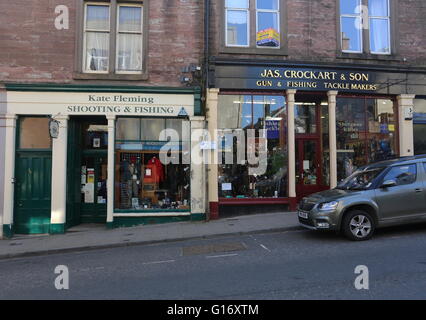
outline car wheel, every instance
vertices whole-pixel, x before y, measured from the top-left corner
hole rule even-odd
[[[361,210],[352,210],[344,217],[342,226],[345,236],[351,240],[358,241],[367,240],[371,238],[375,230],[375,224],[374,220],[372,216],[366,212]]]

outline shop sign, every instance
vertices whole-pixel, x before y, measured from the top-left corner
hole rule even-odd
[[[104,93],[85,93],[75,92],[71,93],[53,92],[8,92],[8,108],[15,114],[50,114],[73,115],[93,115],[156,116],[173,117],[194,115],[194,96],[189,94],[176,95],[170,94],[148,94]]]
[[[49,131],[50,137],[55,139],[58,138],[59,134],[59,121],[58,121],[54,119],[50,118],[49,121]]]
[[[413,118],[414,112],[414,108],[412,107],[405,107],[404,112],[404,119],[407,120],[412,120]]]
[[[217,66],[216,73],[216,87],[223,88],[260,89],[276,89],[283,90],[290,89],[305,90],[328,91],[332,90],[354,92],[368,92],[372,93],[381,89],[379,84],[376,82],[377,78],[376,73],[368,71],[337,70],[329,69],[301,68],[290,68],[292,67],[280,68],[250,67],[229,66]]]
[[[281,120],[266,120],[265,122],[267,133],[267,138],[270,139],[278,139],[279,137]]]
[[[153,142],[135,143],[117,144],[117,149],[120,150],[125,150],[132,151],[136,150],[141,150],[160,151],[167,143],[167,149],[170,150],[176,151],[180,151],[182,150],[182,146],[180,142],[175,142],[167,141],[169,142],[163,141],[158,142],[152,141]]]

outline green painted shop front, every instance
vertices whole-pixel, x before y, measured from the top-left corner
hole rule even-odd
[[[70,117],[68,124],[67,193],[67,204],[66,229],[80,224],[93,223],[106,223],[107,214],[106,193],[106,178],[107,152],[105,143],[97,149],[90,148],[90,145],[86,143],[88,140],[89,128],[95,128],[103,135],[107,135],[107,123],[105,117],[86,117]],[[82,190],[88,181],[101,196],[86,197]],[[86,173],[90,171],[90,176]]]
[[[15,202],[14,224],[16,233],[29,234],[48,233],[50,228],[51,182],[51,152],[26,152],[18,151],[16,155]]]
[[[111,121],[111,114],[102,111],[92,112],[79,112],[85,108],[90,110],[92,95],[104,95],[109,97],[116,93],[124,99],[136,96],[155,100],[156,106],[169,105],[174,114],[160,117],[150,113],[153,108],[166,108],[147,106],[148,113],[145,117],[145,125],[154,121],[183,121],[179,112],[185,107],[189,114],[185,113],[185,119],[196,116],[201,119],[201,102],[199,90],[189,89],[164,89],[93,87],[84,87],[69,85],[54,87],[47,85],[8,85],[9,96],[12,102],[8,104],[8,112],[16,115],[16,122],[13,128],[16,142],[13,159],[14,175],[12,179],[13,203],[11,207],[11,222],[3,225],[4,235],[9,238],[16,234],[49,234],[62,233],[70,228],[83,224],[103,224],[109,228],[192,220],[196,221],[205,220],[205,211],[191,212],[189,193],[187,202],[166,209],[159,206],[124,209],[118,205],[117,199],[120,169],[120,152],[116,150],[117,122],[124,118],[138,119],[142,122],[144,118],[135,113],[127,115],[127,109],[133,108],[125,104],[113,107],[126,111],[114,115]],[[66,130],[66,137],[60,139],[51,137],[49,133],[49,120],[58,116],[64,125],[59,130]],[[63,208],[57,206],[58,200],[55,194],[64,195]],[[58,167],[58,153],[64,154],[59,158],[66,160],[66,166]],[[134,106],[141,112],[144,101]],[[62,189],[57,188],[58,181],[64,181]],[[108,146],[112,140],[114,144],[114,153]],[[108,189],[108,177],[114,181]],[[61,211],[62,218],[58,220],[58,207]],[[109,168],[112,153],[113,169]],[[109,132],[113,132],[113,139],[109,138]],[[135,152],[124,150],[121,154]],[[186,184],[192,188],[190,179]],[[85,106],[80,109],[71,106]],[[109,200],[114,203],[109,207]]]
[[[18,234],[38,234],[53,233],[51,222],[52,148],[45,148],[52,144],[44,134],[41,139],[46,141],[39,141],[29,134],[30,128],[26,128],[26,123],[35,123],[41,126],[40,130],[47,130],[48,118],[28,116],[18,118],[17,133],[17,146],[15,158],[15,187],[14,232]],[[92,150],[84,144],[88,127],[93,126],[97,128],[107,127],[105,117],[72,117],[69,122],[68,134],[67,185],[67,207],[66,224],[65,229],[84,223],[106,223],[106,180],[107,150]],[[82,190],[82,167],[88,168],[91,176],[87,178],[103,197],[94,197],[86,202]]]

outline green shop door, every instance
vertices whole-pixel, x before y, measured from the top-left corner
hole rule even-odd
[[[80,218],[81,223],[106,223],[107,215],[107,152],[99,150],[100,151],[84,151],[82,156],[81,169],[81,205]]]
[[[15,233],[22,234],[32,234],[49,233],[51,213],[51,153],[22,152],[18,152],[16,159],[15,190],[14,223]]]
[[[52,157],[51,147],[52,145],[48,126],[49,118],[40,116],[33,116],[29,117],[19,117],[17,124],[17,140],[15,162],[15,182],[13,222],[14,226],[14,232],[20,234],[32,234],[49,233],[51,214],[51,199]]]

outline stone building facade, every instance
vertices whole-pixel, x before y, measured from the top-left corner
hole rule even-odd
[[[0,236],[9,237],[16,233],[62,233],[72,226],[84,223],[103,223],[109,227],[126,226],[147,223],[205,219],[205,175],[202,165],[192,161],[199,153],[197,130],[205,127],[201,97],[201,75],[197,68],[203,61],[203,3],[196,0],[174,0],[154,1],[150,0],[60,1],[19,1],[0,3],[0,144],[2,148],[0,163]],[[180,161],[165,164],[160,161],[161,153],[164,148]]]
[[[425,153],[423,133],[426,90],[426,50],[424,17],[426,13],[425,1],[373,0],[252,0],[209,1],[209,78],[207,98],[207,119],[211,133],[218,131],[222,155],[237,158],[236,150],[231,147],[240,134],[247,135],[249,129],[258,130],[254,144],[254,150],[267,154],[266,169],[259,174],[250,174],[251,165],[247,159],[230,165],[220,160],[209,167],[209,205],[212,216],[217,217],[237,210],[243,212],[295,209],[298,201],[306,195],[335,187],[339,181],[359,167],[368,163],[400,156]],[[263,134],[258,129],[267,129]]]

